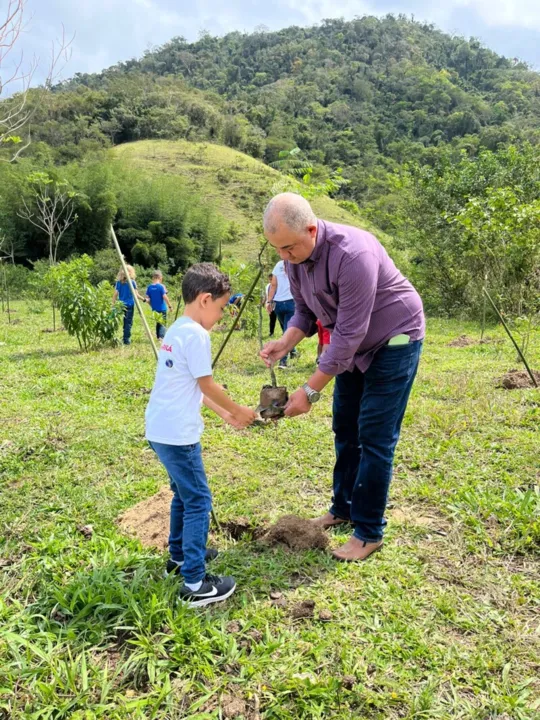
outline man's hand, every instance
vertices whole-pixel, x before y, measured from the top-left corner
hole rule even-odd
[[[312,406],[307,397],[306,393],[303,389],[299,389],[290,396],[285,408],[284,413],[286,417],[293,417],[308,413],[311,411]]]
[[[226,420],[237,429],[242,429],[247,427],[252,424],[257,418],[257,413],[249,407],[241,406],[237,406],[236,410],[230,413],[232,421]]]
[[[280,340],[268,342],[260,352],[260,356],[265,363],[267,367],[270,367],[283,358],[287,353],[287,347],[281,338]]]

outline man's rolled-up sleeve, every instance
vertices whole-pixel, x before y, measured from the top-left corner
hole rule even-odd
[[[295,304],[295,314],[288,323],[288,328],[293,327],[297,328],[303,332],[308,338],[315,334],[317,330],[316,325],[316,317],[305,302],[301,293],[299,281],[291,274],[289,276],[290,288]]]
[[[371,252],[362,252],[355,256],[348,255],[342,258],[338,274],[338,302],[336,323],[332,333],[330,346],[320,359],[319,368],[323,373],[334,376],[351,369],[355,355],[368,330],[377,290],[379,267],[379,259]]]

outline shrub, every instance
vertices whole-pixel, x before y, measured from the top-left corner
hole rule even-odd
[[[69,334],[76,337],[82,350],[93,348],[104,345],[117,345],[117,333],[123,318],[123,308],[120,302],[111,308],[112,286],[105,280],[94,286],[90,281],[90,276],[93,266],[93,260],[84,254],[82,257],[51,267],[46,276],[46,281],[54,301],[59,309],[63,325]]]

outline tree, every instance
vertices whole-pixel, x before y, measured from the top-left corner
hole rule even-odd
[[[8,0],[4,17],[0,19],[0,98],[10,86],[19,89],[13,97],[3,102],[0,108],[0,150],[7,146],[19,146],[17,150],[9,154],[7,160],[14,161],[31,143],[30,133],[24,145],[20,135],[28,124],[32,115],[32,111],[27,102],[30,85],[38,64],[34,59],[28,67],[24,67],[24,57],[22,53],[11,69],[6,69],[6,61],[13,52],[24,26],[24,16],[26,0]],[[60,63],[68,60],[72,39],[67,41],[63,27],[60,41],[53,42],[46,77],[42,88],[48,90],[58,76]]]
[[[482,287],[487,285],[504,311],[512,316],[526,314],[533,308],[537,285],[535,281],[540,263],[540,150],[527,144],[518,147],[503,148],[495,153],[485,150],[476,158],[469,158],[464,151],[457,162],[447,153],[441,156],[434,168],[416,167],[408,211],[408,221],[402,231],[401,243],[411,252],[415,278],[430,310],[451,312],[466,308],[479,315],[484,307]]]
[[[112,287],[107,281],[102,281],[97,287],[92,285],[90,277],[93,267],[93,260],[86,255],[82,257],[50,267],[46,277],[46,282],[50,288],[53,297],[59,308],[63,324],[69,334],[77,338],[80,348],[85,351],[103,345],[117,345],[117,334],[123,319],[123,305],[117,302],[112,308],[110,302]]]
[[[48,242],[49,260],[50,265],[56,264],[59,245],[67,230],[77,219],[75,208],[75,199],[79,196],[65,180],[59,180],[44,172],[33,172],[28,177],[28,182],[30,186],[33,203],[29,205],[26,199],[22,198],[23,207],[19,212],[19,216],[28,221],[46,234]]]
[[[20,217],[27,220],[38,229],[43,231],[47,235],[50,267],[56,265],[59,245],[67,230],[78,219],[75,210],[75,201],[77,194],[65,180],[59,180],[44,172],[34,172],[28,176],[33,202],[30,206],[24,197],[22,198],[23,208],[19,212]],[[53,296],[53,330],[56,330],[56,318],[55,305]]]

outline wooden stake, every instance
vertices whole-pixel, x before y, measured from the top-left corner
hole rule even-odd
[[[502,315],[485,287],[483,287],[483,293],[488,299],[494,310],[502,323],[505,330],[512,342],[527,371],[532,382],[535,387],[539,387],[534,375],[521,349],[520,349],[513,336]]]

